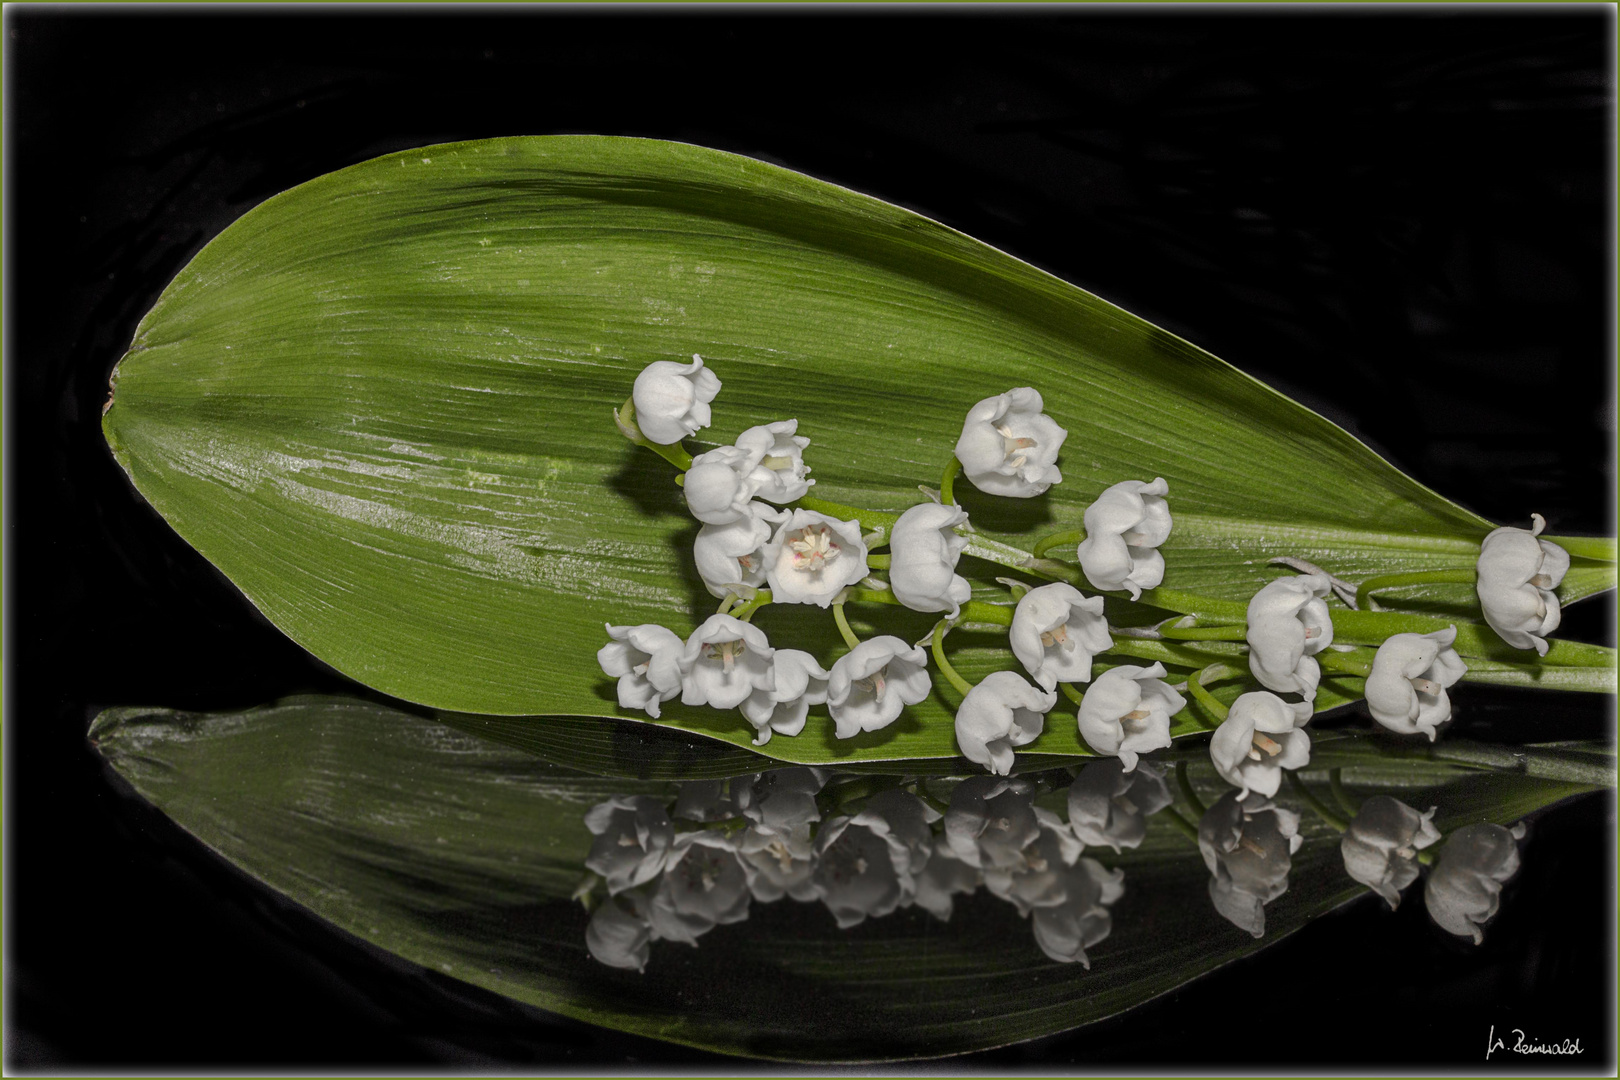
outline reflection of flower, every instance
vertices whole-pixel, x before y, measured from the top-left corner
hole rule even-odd
[[[987,776],[973,776],[961,781],[954,790],[944,820],[944,837],[957,858],[970,867],[1012,867],[1022,862],[1022,850],[1039,835],[1040,827],[1034,813],[1032,784],[1028,781]]]
[[[1250,669],[1263,686],[1278,692],[1299,692],[1307,701],[1315,698],[1321,670],[1314,656],[1332,643],[1333,625],[1324,598],[1331,590],[1331,580],[1321,573],[1275,579],[1256,592],[1247,606],[1247,641],[1250,647]]]
[[[1385,899],[1393,910],[1398,906],[1401,892],[1419,876],[1416,852],[1438,841],[1441,835],[1431,822],[1435,807],[1422,814],[1413,808],[1389,796],[1373,796],[1363,803],[1341,840],[1341,852],[1347,872],[1351,878],[1366,885]]]
[[[897,790],[875,794],[864,809],[852,818],[841,816],[824,823],[816,838],[817,864],[812,876],[824,902],[841,928],[853,927],[868,917],[882,917],[911,900],[915,893],[915,876],[932,853],[932,837],[927,824],[940,816],[919,799]]]
[[[821,818],[815,797],[825,782],[825,774],[822,770],[805,767],[791,767],[759,773],[750,779],[733,781],[734,798],[743,815],[764,835],[784,838],[796,852],[807,856],[811,848],[810,825]]]
[[[845,587],[859,583],[867,574],[867,550],[857,521],[842,521],[804,509],[794,509],[790,518],[781,524],[763,550],[766,577],[771,588],[773,603],[814,603],[826,609]]]
[[[1093,656],[1112,647],[1112,641],[1103,612],[1104,602],[1101,597],[1086,598],[1072,585],[1059,582],[1032,589],[1018,601],[1009,633],[1009,642],[1013,652],[1035,681],[1046,690],[1053,690],[1058,682],[1086,682],[1090,681]]]
[[[1485,619],[1506,643],[1516,648],[1537,650],[1539,656],[1547,653],[1546,635],[1557,629],[1561,620],[1560,604],[1555,591],[1570,567],[1570,555],[1557,544],[1538,538],[1546,523],[1540,514],[1535,514],[1531,531],[1503,526],[1485,536],[1478,561],[1476,589]]]
[[[749,454],[758,497],[777,503],[789,503],[803,497],[815,481],[806,478],[808,471],[803,460],[803,450],[811,443],[808,438],[796,435],[797,419],[791,419],[750,428],[737,437],[735,445]]]
[[[1166,670],[1161,662],[1148,666],[1122,665],[1103,672],[1084,695],[1077,713],[1079,731],[1088,746],[1101,755],[1118,756],[1128,772],[1136,767],[1138,755],[1171,745],[1170,717],[1186,706],[1183,697],[1164,681]]]
[[[710,404],[721,388],[721,380],[705,367],[701,357],[694,353],[691,365],[662,360],[651,363],[639,373],[633,385],[632,399],[637,425],[649,441],[666,445],[676,443],[711,423]]]
[[[694,562],[707,590],[718,599],[742,591],[735,586],[762,587],[766,581],[763,550],[778,524],[788,516],[786,511],[777,510],[761,502],[755,501],[748,504],[743,515],[731,523],[719,525],[707,524],[702,526],[694,543]]]
[[[1013,748],[1030,743],[1042,733],[1045,715],[1056,704],[1056,693],[1037,689],[1014,672],[993,672],[968,691],[957,712],[955,722],[956,740],[962,755],[1000,775],[1009,774],[1014,758]]]
[[[953,894],[970,894],[976,890],[981,882],[980,871],[957,858],[946,837],[942,835],[933,837],[931,855],[920,873],[916,875],[913,902],[942,921],[948,921],[953,911]]]
[[[829,673],[818,664],[810,654],[793,649],[776,649],[773,655],[774,689],[757,689],[741,704],[741,711],[756,730],[755,745],[768,744],[773,732],[792,737],[799,734],[804,726],[810,705],[826,702]]]
[[[720,709],[736,708],[756,690],[770,690],[775,686],[771,660],[774,653],[762,631],[729,615],[716,613],[699,626],[686,641],[683,657],[684,674],[681,701],[687,706],[708,705]]]
[[[1440,851],[1438,863],[1429,874],[1425,890],[1425,899],[1430,916],[1445,930],[1458,936],[1471,937],[1476,945],[1484,939],[1480,927],[1497,913],[1502,886],[1517,873],[1520,863],[1517,842],[1526,832],[1522,823],[1510,829],[1494,824],[1476,824],[1463,827],[1452,833]]]
[[[650,951],[651,929],[646,914],[646,899],[639,894],[632,892],[619,897],[605,898],[596,909],[587,927],[585,938],[588,951],[599,962],[618,968],[644,970]]]
[[[986,887],[994,895],[1015,905],[1021,915],[1026,916],[1036,907],[1051,906],[1062,902],[1064,898],[1065,868],[1072,867],[1083,851],[1083,846],[1070,829],[1056,814],[1037,806],[1033,809],[1039,828],[1038,834],[1021,852],[1018,862],[1009,867],[986,867],[983,872]]]
[[[834,663],[829,676],[827,704],[839,738],[850,738],[862,732],[879,730],[895,720],[905,706],[919,703],[927,697],[932,687],[924,651],[894,636],[880,635],[862,642]]]
[[[989,494],[1023,498],[1040,495],[1063,478],[1054,463],[1068,433],[1043,412],[1043,397],[1031,387],[1020,387],[976,403],[968,414],[954,452],[966,476],[979,489]]]
[[[1168,484],[1160,477],[1149,483],[1134,480],[1117,483],[1103,491],[1084,513],[1085,538],[1078,546],[1077,557],[1084,575],[1094,588],[1107,591],[1128,590],[1135,601],[1144,589],[1155,588],[1162,582],[1165,564],[1158,548],[1169,536],[1173,524],[1165,498]]]
[[[900,516],[891,533],[891,559],[888,578],[895,597],[906,607],[923,612],[944,612],[948,618],[956,619],[961,605],[970,599],[971,589],[966,579],[955,573],[955,568],[968,539],[953,530],[967,520],[967,514],[958,507],[925,503],[909,508]]]
[[[585,861],[586,867],[602,877],[613,894],[644,883],[659,875],[674,837],[673,826],[661,801],[647,796],[615,795],[591,808],[585,815],[585,825],[596,838]]]
[[[1456,636],[1455,626],[1425,634],[1403,633],[1390,635],[1377,650],[1365,688],[1365,696],[1370,714],[1385,728],[1403,734],[1425,733],[1431,742],[1435,740],[1438,726],[1448,721],[1452,712],[1446,689],[1456,683],[1466,671],[1466,666],[1451,646]]]
[[[1280,785],[1282,769],[1295,770],[1309,763],[1310,755],[1310,738],[1299,726],[1309,720],[1312,710],[1308,702],[1289,703],[1267,691],[1255,691],[1240,695],[1211,739],[1210,754],[1216,769],[1224,779],[1240,788],[1239,798],[1244,799],[1252,791],[1268,797],[1275,795]]]
[[[1201,818],[1198,829],[1200,850],[1212,875],[1209,885],[1210,896],[1219,914],[1258,939],[1264,932],[1264,905],[1285,893],[1292,855],[1303,842],[1298,833],[1299,819],[1297,813],[1273,805],[1265,798],[1252,795],[1241,802],[1236,791],[1224,794]]]
[[[1079,840],[1089,846],[1107,845],[1115,851],[1139,846],[1145,836],[1148,817],[1170,805],[1172,800],[1168,787],[1161,773],[1151,765],[1140,762],[1134,771],[1127,773],[1119,758],[1088,763],[1080,772],[1068,791],[1069,822]]]
[[[648,914],[654,936],[661,940],[675,940],[696,946],[696,939],[717,925],[738,922],[747,917],[750,895],[746,871],[729,839],[712,830],[680,834],[670,849],[663,874],[649,906]]]
[[[1090,969],[1085,949],[1101,942],[1111,931],[1111,915],[1107,907],[1123,896],[1123,870],[1109,870],[1093,859],[1082,856],[1075,864],[1060,871],[1058,888],[1064,898],[1057,904],[1034,908],[1032,916],[1032,926],[1036,943],[1049,958],[1061,962],[1077,962]]]
[[[672,817],[689,821],[708,822],[730,819],[737,816],[737,809],[733,799],[727,796],[725,779],[685,781],[679,785],[675,804],[670,812]]]
[[[661,703],[680,694],[682,681],[681,662],[685,644],[671,631],[654,623],[636,626],[605,626],[612,641],[597,652],[598,661],[606,675],[618,679],[617,694],[620,707],[644,710],[652,717],[659,718]]]

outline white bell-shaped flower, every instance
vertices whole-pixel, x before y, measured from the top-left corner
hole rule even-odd
[[[954,788],[944,820],[944,837],[957,859],[976,869],[990,868],[1011,869],[1023,864],[1023,850],[1040,835],[1040,825],[1035,814],[1033,784],[1027,780],[994,776],[969,776]]]
[[[662,802],[648,796],[616,795],[592,807],[585,815],[585,825],[595,838],[585,861],[586,867],[603,878],[611,895],[650,881],[662,871],[666,856],[674,839],[674,829]]]
[[[788,513],[758,501],[748,503],[743,517],[724,525],[704,524],[700,530],[694,544],[694,562],[707,590],[717,598],[745,591],[736,587],[761,588],[766,582],[764,548],[780,523],[787,518]]]
[[[1045,714],[1056,705],[1056,693],[1038,689],[1014,672],[992,672],[968,691],[956,715],[955,730],[957,744],[962,755],[998,775],[1008,775],[1014,760],[1014,748],[1032,742],[1044,729]]]
[[[1108,908],[1124,894],[1124,872],[1118,869],[1110,870],[1092,858],[1082,856],[1073,866],[1063,868],[1059,875],[1062,900],[1057,904],[1035,908],[1032,914],[1032,927],[1036,943],[1047,956],[1058,962],[1079,963],[1089,971],[1089,959],[1085,950],[1100,943],[1111,934],[1111,914]]]
[[[1555,591],[1570,567],[1570,555],[1557,544],[1538,538],[1546,524],[1542,515],[1534,514],[1531,531],[1509,527],[1495,529],[1484,538],[1478,560],[1476,589],[1486,622],[1510,645],[1519,649],[1534,649],[1542,656],[1548,651],[1546,636],[1558,628],[1561,620],[1560,603]]]
[[[1456,636],[1455,626],[1425,634],[1401,633],[1389,636],[1377,650],[1365,688],[1366,701],[1372,717],[1387,729],[1403,734],[1426,734],[1432,743],[1436,738],[1438,726],[1450,720],[1451,710],[1447,689],[1458,681],[1466,671],[1466,665],[1451,646]]]
[[[980,870],[958,859],[944,836],[935,836],[932,841],[932,854],[920,873],[914,877],[915,889],[912,902],[941,921],[949,921],[954,905],[953,896],[959,894],[972,894],[982,882]]]
[[[698,520],[709,525],[727,525],[751,516],[750,506],[761,479],[755,475],[751,454],[734,446],[723,446],[694,457],[691,466],[683,477],[683,494],[689,509]]]
[[[825,703],[830,673],[821,667],[810,654],[799,650],[777,649],[773,655],[775,680],[773,689],[756,689],[740,706],[742,713],[756,730],[755,745],[764,745],[770,741],[773,732],[791,737],[799,734],[805,725],[809,706]]]
[[[757,690],[774,690],[773,650],[762,631],[729,615],[718,614],[708,618],[687,640],[681,660],[684,672],[681,700],[684,705],[708,705],[720,709],[736,708]]]
[[[721,380],[704,366],[701,356],[694,354],[690,364],[662,361],[653,362],[638,374],[632,390],[632,400],[637,425],[648,440],[663,445],[674,444],[711,424],[710,403],[721,389]]]
[[[1210,873],[1209,893],[1218,913],[1258,939],[1264,932],[1264,905],[1286,893],[1292,856],[1302,844],[1298,815],[1259,796],[1240,801],[1235,790],[1220,797],[1200,819],[1197,842]]]
[[[1259,589],[1247,605],[1247,641],[1250,647],[1249,661],[1252,674],[1264,687],[1277,692],[1298,692],[1310,701],[1315,698],[1321,670],[1314,656],[1332,643],[1333,625],[1324,598],[1331,590],[1331,579],[1318,573],[1276,579]]]
[[[862,732],[879,730],[895,720],[906,705],[919,704],[930,694],[932,683],[926,668],[926,652],[891,635],[881,635],[862,642],[834,663],[829,676],[827,705],[839,738],[850,738]]]
[[[1011,650],[1034,680],[1046,690],[1053,690],[1059,682],[1090,682],[1093,657],[1113,646],[1104,614],[1104,600],[1100,597],[1085,598],[1073,585],[1059,582],[1031,589],[1017,602],[1009,634]]]
[[[852,927],[870,917],[880,917],[911,901],[916,892],[916,876],[934,851],[928,822],[939,819],[938,813],[908,794],[893,790],[873,797],[862,811],[853,817],[836,817],[824,824],[816,836],[816,866],[812,876],[822,900],[841,928]]]
[[[734,923],[747,918],[751,898],[746,871],[732,840],[717,831],[702,831],[679,834],[669,852],[664,872],[647,910],[653,938],[676,941],[696,946],[698,938],[717,925]]]
[[[995,896],[1015,905],[1021,916],[1027,917],[1033,909],[1061,904],[1065,896],[1064,870],[1076,863],[1085,848],[1067,824],[1053,812],[1038,806],[1033,809],[1039,828],[1037,835],[1020,853],[1017,862],[1010,866],[990,866],[982,869],[986,888]]]
[[[1085,693],[1078,710],[1077,720],[1080,733],[1088,746],[1099,754],[1119,757],[1127,773],[1137,767],[1138,755],[1171,746],[1170,718],[1185,706],[1185,699],[1164,680],[1166,669],[1158,662],[1147,667],[1122,665],[1103,672]]]
[[[1437,924],[1450,933],[1472,939],[1476,945],[1483,941],[1482,927],[1498,910],[1503,885],[1517,873],[1520,863],[1517,841],[1525,835],[1525,826],[1521,823],[1510,829],[1494,824],[1474,824],[1458,829],[1448,837],[1428,878],[1425,889],[1425,900],[1429,914]]]
[[[781,523],[763,551],[766,577],[771,590],[773,603],[812,603],[827,608],[844,588],[858,583],[868,575],[867,552],[858,521],[842,521],[804,509],[795,509],[787,520]]]
[[[752,474],[757,486],[756,497],[775,503],[789,503],[803,497],[816,481],[806,478],[809,470],[804,464],[803,450],[810,445],[810,439],[796,435],[797,419],[790,419],[746,429],[735,441],[735,446],[747,452],[753,464]]]
[[[1020,387],[978,402],[968,413],[954,452],[966,476],[979,489],[989,494],[1023,498],[1038,496],[1063,479],[1054,463],[1068,432],[1043,413],[1042,395],[1030,387]]]
[[[1212,736],[1210,747],[1211,758],[1218,773],[1230,783],[1240,788],[1238,799],[1246,799],[1252,791],[1270,798],[1280,788],[1282,769],[1299,769],[1310,762],[1310,738],[1300,727],[1311,719],[1312,709],[1308,702],[1289,703],[1269,692],[1256,691],[1240,695],[1231,705],[1229,714]]]
[[[1393,911],[1398,905],[1401,891],[1419,877],[1417,852],[1440,840],[1440,834],[1431,821],[1437,808],[1421,813],[1391,796],[1370,797],[1362,804],[1341,840],[1341,853],[1348,875],[1382,896]]]
[[[801,901],[816,899],[817,893],[812,880],[814,853],[811,824],[821,819],[815,799],[825,780],[821,770],[796,767],[759,773],[750,780],[733,781],[734,796],[750,824],[738,840],[737,849],[749,874],[749,887],[756,901],[769,902],[788,896]]]
[[[1105,489],[1084,513],[1085,539],[1079,544],[1077,555],[1083,573],[1094,588],[1101,590],[1128,590],[1135,601],[1143,590],[1157,587],[1163,580],[1165,563],[1158,549],[1171,534],[1172,521],[1166,500],[1167,482],[1161,477],[1151,482],[1123,481]]]
[[[650,954],[651,928],[646,912],[648,900],[639,894],[631,892],[619,897],[607,897],[596,909],[587,927],[585,937],[587,948],[593,959],[612,967],[639,971],[644,970]]]
[[[891,560],[888,577],[894,596],[906,607],[923,612],[945,612],[948,618],[956,619],[961,605],[970,599],[971,589],[966,579],[954,573],[955,568],[968,539],[953,530],[967,521],[967,513],[956,506],[925,503],[910,508],[900,515],[891,533]]]
[[[661,703],[671,699],[681,692],[684,643],[669,629],[653,624],[616,627],[608,623],[606,629],[612,641],[598,650],[597,659],[605,674],[618,680],[617,691],[620,707],[646,711],[653,719],[660,716]]]
[[[1171,805],[1172,798],[1162,773],[1150,764],[1140,761],[1134,771],[1126,772],[1122,760],[1113,758],[1086,764],[1068,789],[1068,812],[1070,825],[1078,839],[1087,846],[1109,846],[1117,853],[1123,848],[1137,848],[1145,837],[1148,817]]]

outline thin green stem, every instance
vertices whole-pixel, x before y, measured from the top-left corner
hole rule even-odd
[[[1349,825],[1348,821],[1327,806],[1311,792],[1296,772],[1285,769],[1285,774],[1290,784],[1298,795],[1329,825],[1340,833],[1347,832]]]
[[[1081,705],[1083,698],[1083,694],[1070,683],[1064,682],[1058,682],[1058,688],[1062,694],[1077,706]]]
[[[937,666],[950,684],[960,693],[965,696],[973,687],[957,673],[944,654],[943,645],[944,636],[949,628],[949,620],[942,620],[936,625],[932,639],[932,650]]]
[[[1371,662],[1356,659],[1352,654],[1328,650],[1318,654],[1316,658],[1322,669],[1332,672],[1357,675],[1363,677],[1370,675],[1372,668]]]
[[[1198,828],[1184,817],[1173,807],[1166,807],[1161,812],[1161,816],[1181,833],[1196,843],[1198,839]]]
[[[1232,619],[1247,620],[1247,602],[1221,600],[1190,593],[1162,588],[1143,590],[1137,602],[1173,611],[1204,616],[1224,616]]]
[[[874,569],[888,569],[891,565],[891,556],[887,555],[878,555],[868,554],[866,559],[868,567]]]
[[[1207,808],[1198,795],[1190,780],[1186,762],[1180,760],[1176,765],[1176,774],[1178,787],[1183,797],[1201,819],[1207,812]]]
[[[961,606],[957,622],[989,623],[1004,627],[1010,627],[1015,609],[1011,605],[996,604],[980,601],[969,601]]]
[[[846,602],[864,602],[885,604],[891,606],[902,606],[898,598],[889,590],[876,590],[851,587],[845,593]]]
[[[1033,557],[1038,558],[1044,558],[1048,552],[1055,548],[1076,546],[1085,538],[1084,530],[1067,530],[1046,535],[1038,540],[1033,547]]]
[[[1191,674],[1188,679],[1188,688],[1193,697],[1213,716],[1218,723],[1224,721],[1229,713],[1228,707],[1217,699],[1203,685],[1201,681],[1208,668],[1204,668]],[[1212,667],[1224,667],[1224,665],[1212,665]]]
[[[899,515],[886,512],[859,508],[822,499],[814,496],[807,495],[802,497],[792,505],[840,520],[855,520],[866,531],[881,529],[886,537],[892,533],[892,529]],[[872,546],[882,546],[882,540]]]
[[[1329,773],[1329,781],[1331,794],[1340,807],[1353,819],[1359,811],[1357,807],[1343,786],[1342,777],[1342,768],[1332,768]]]
[[[746,622],[750,621],[754,614],[758,609],[771,603],[772,597],[770,590],[758,590],[752,599],[740,607],[733,610],[731,614],[740,620]]]
[[[1161,638],[1175,640],[1218,641],[1241,641],[1246,639],[1247,625],[1220,625],[1201,627],[1160,627]]]
[[[722,601],[717,609],[717,614],[725,614],[729,611],[733,604],[737,602],[739,598],[735,593],[728,593]]]
[[[860,644],[860,640],[854,633],[848,623],[845,615],[843,603],[834,603],[832,607],[834,619],[840,633],[849,649],[853,650]]]
[[[1478,578],[1473,568],[1460,568],[1396,573],[1375,576],[1365,580],[1358,585],[1356,592],[1356,607],[1362,610],[1371,610],[1369,602],[1372,592],[1384,589],[1405,586],[1442,583],[1473,584]]]
[[[940,486],[940,495],[941,503],[946,506],[956,505],[953,492],[954,481],[960,470],[961,464],[959,460],[953,453],[944,469]]]

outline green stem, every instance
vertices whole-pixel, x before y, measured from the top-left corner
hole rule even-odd
[[[1176,640],[1245,641],[1247,630],[1246,625],[1219,625],[1203,627],[1162,627],[1159,632],[1162,638]]]
[[[754,598],[742,606],[733,610],[731,614],[742,621],[749,621],[758,609],[771,603],[772,597],[770,590],[758,590],[755,594]]]
[[[1207,808],[1198,795],[1191,783],[1185,760],[1176,763],[1177,784],[1182,796],[1201,818],[1207,813]]]
[[[973,687],[958,674],[946,658],[943,649],[943,638],[949,627],[949,620],[942,620],[936,625],[932,639],[932,650],[937,666],[950,684],[961,694],[965,696]]]
[[[1342,768],[1334,768],[1330,770],[1329,777],[1330,790],[1334,799],[1352,820],[1359,811],[1344,788],[1342,781]]]
[[[1198,839],[1198,830],[1196,826],[1188,821],[1173,807],[1166,807],[1160,812],[1162,817],[1180,832],[1196,843]]]
[[[941,503],[946,506],[956,505],[953,492],[954,481],[960,470],[961,464],[958,458],[953,454],[950,458],[944,470],[940,486],[940,495]]]
[[[729,593],[721,602],[717,610],[716,614],[724,614],[728,612],[732,606],[739,598],[735,593]]]
[[[868,554],[866,561],[869,568],[876,569],[889,569],[891,565],[891,556],[887,555],[876,555]]]
[[[1247,620],[1247,602],[1221,600],[1190,593],[1162,588],[1156,588],[1143,591],[1137,602],[1173,611],[1204,616],[1224,616],[1232,619]]]
[[[1356,591],[1356,607],[1362,610],[1373,610],[1368,606],[1372,592],[1384,589],[1405,586],[1443,583],[1474,584],[1477,576],[1473,568],[1405,572],[1380,575],[1369,578],[1359,584]]]
[[[1218,664],[1202,669],[1191,674],[1188,679],[1188,688],[1193,697],[1219,722],[1223,722],[1229,715],[1229,709],[1204,687],[1201,681],[1206,672],[1218,667],[1222,669],[1226,666]]]
[[[880,528],[886,536],[890,535],[899,515],[886,512],[858,508],[807,495],[802,497],[791,505],[841,520],[856,520],[865,532]],[[880,542],[872,546],[882,546]]]
[[[1356,659],[1350,654],[1328,650],[1316,655],[1321,668],[1326,671],[1357,675],[1363,677],[1370,675],[1373,665],[1369,662]]]
[[[861,643],[850,627],[845,616],[844,603],[834,603],[832,607],[834,619],[840,633],[849,649],[853,650]]]
[[[1077,706],[1081,705],[1083,698],[1083,694],[1070,683],[1064,682],[1058,682],[1058,688],[1062,694]]]
[[[1328,807],[1310,791],[1296,772],[1285,769],[1285,775],[1297,794],[1328,824],[1338,832],[1343,833],[1347,831],[1349,826],[1347,821]]]
[[[1046,535],[1038,540],[1033,547],[1033,554],[1035,558],[1044,558],[1047,552],[1059,547],[1077,546],[1084,538],[1085,534],[1083,530],[1068,530]]]

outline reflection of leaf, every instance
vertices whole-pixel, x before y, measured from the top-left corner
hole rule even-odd
[[[90,732],[115,769],[145,797],[234,864],[342,928],[412,961],[522,1001],[607,1027],[724,1052],[797,1060],[893,1059],[961,1052],[1060,1031],[1116,1013],[1279,938],[1362,891],[1343,875],[1334,835],[1306,814],[1307,843],[1297,858],[1289,892],[1267,908],[1268,935],[1260,944],[1215,916],[1205,893],[1206,872],[1193,844],[1158,821],[1138,852],[1102,860],[1126,868],[1126,896],[1114,907],[1115,931],[1092,951],[1093,970],[1047,962],[1010,906],[981,893],[962,901],[948,926],[913,908],[841,933],[820,904],[755,904],[749,921],[715,930],[696,949],[660,942],[644,975],[609,969],[589,959],[584,946],[585,913],[567,898],[579,879],[590,838],[581,821],[586,808],[612,793],[672,794],[666,782],[594,778],[378,705],[308,697],[238,714],[203,715],[128,708],[104,712]],[[1508,821],[1593,786],[1465,765],[1323,737],[1341,755],[1348,787],[1362,794],[1389,790],[1420,806],[1439,804],[1442,829],[1480,820]],[[1569,745],[1531,750],[1531,755],[1595,756],[1601,751]],[[1220,788],[1202,764],[1194,771],[1208,799]]]
[[[1335,426],[1174,336],[1003,254],[905,210],[753,160],[650,140],[559,137],[463,143],[388,156],[307,183],[256,208],[214,241],[164,291],[120,364],[104,432],[140,492],[288,635],[364,684],[433,707],[489,714],[613,715],[616,700],[593,660],[606,623],[662,622],[684,635],[713,601],[696,582],[689,555],[695,531],[664,463],[624,442],[610,420],[644,363],[702,353],[725,380],[710,438],[726,442],[750,424],[797,415],[823,497],[894,511],[918,501],[917,482],[934,482],[971,403],[1013,385],[1035,384],[1068,431],[1064,482],[1040,500],[992,500],[958,485],[985,538],[1025,544],[1049,528],[1077,526],[1083,505],[1118,478],[1165,476],[1177,515],[1166,586],[1236,600],[1254,591],[1275,554],[1304,555],[1346,576],[1471,565],[1488,524],[1406,478]],[[935,697],[890,730],[835,744],[824,715],[798,741],[776,740],[765,751],[824,761],[952,755],[949,706]],[[824,612],[767,608],[758,622],[774,638],[830,658],[837,639]],[[669,704],[666,721],[745,745],[752,734],[740,718]],[[1613,583],[1613,550],[1597,544],[1563,589],[1567,600]],[[964,674],[975,679],[1006,654],[959,636]],[[873,624],[914,641],[933,618],[883,610]],[[1078,752],[1072,730],[1057,724],[1038,750]],[[1438,587],[1392,591],[1387,602],[1421,605]],[[982,587],[1005,569],[966,559]]]

